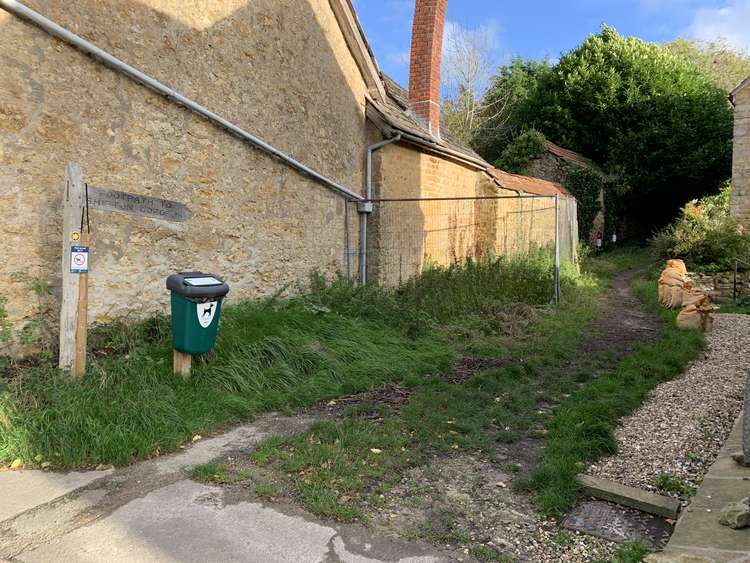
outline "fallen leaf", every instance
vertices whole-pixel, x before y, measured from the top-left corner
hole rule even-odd
[[[371,448],[370,451],[375,454],[381,454],[383,450],[375,448]]]
[[[23,468],[23,462],[21,458],[16,458],[10,465],[10,469],[13,470],[19,469]]]
[[[202,436],[200,435],[194,435],[192,439],[192,442],[196,442],[201,440],[202,438]]]
[[[41,465],[42,470],[46,471],[50,469],[51,465],[51,463],[49,462],[42,462]]]
[[[110,470],[115,468],[112,464],[100,464],[94,469],[97,471],[105,471]]]
[[[496,486],[501,488],[505,488],[507,487],[506,483],[502,482],[503,481],[498,481],[497,483],[496,481]]]

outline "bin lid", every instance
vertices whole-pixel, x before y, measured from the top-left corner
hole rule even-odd
[[[194,298],[220,298],[226,296],[229,291],[229,286],[220,278],[214,275],[201,272],[182,272],[170,275],[167,279],[166,284],[167,289],[185,297]]]

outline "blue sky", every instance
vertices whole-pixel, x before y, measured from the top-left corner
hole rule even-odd
[[[708,40],[723,37],[734,47],[750,51],[750,0],[568,0],[564,2],[549,0],[448,0],[448,26],[457,26],[471,30],[482,29],[492,38],[493,63],[500,65],[516,54],[526,58],[557,58],[560,54],[579,44],[588,34],[597,32],[601,23],[612,24],[620,33],[658,42],[667,41],[680,36]],[[381,68],[402,84],[408,84],[408,57],[414,0],[354,0],[355,7]]]

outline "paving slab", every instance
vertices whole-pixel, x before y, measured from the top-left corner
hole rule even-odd
[[[36,506],[50,502],[107,475],[112,471],[101,471],[58,473],[33,470],[0,471],[0,522],[10,519]]]
[[[35,549],[16,555],[17,560],[32,563],[66,560],[84,563],[106,561],[114,563],[131,561],[148,562],[178,561],[189,563],[202,563],[206,561],[271,563],[337,561],[360,563],[391,561],[402,563],[439,563],[447,559],[416,544],[371,541],[347,543],[347,534],[334,527],[299,514],[286,514],[272,506],[256,502],[240,502],[226,505],[223,488],[182,480],[126,504],[105,518],[75,530]]]
[[[711,466],[690,506],[684,511],[666,548],[663,553],[650,556],[649,561],[654,563],[711,562],[721,563],[726,562],[750,561],[750,528],[735,530],[718,523],[721,510],[727,503],[737,501],[750,495],[750,468],[742,468],[731,459],[731,453],[737,450],[737,445],[741,437],[743,419],[740,415],[716,462]]]
[[[680,508],[680,502],[673,498],[655,494],[608,480],[580,473],[578,480],[584,493],[591,496],[666,518],[676,518]]]
[[[688,549],[683,549],[671,547],[668,551],[649,555],[647,559],[647,563],[747,563],[746,553],[744,552],[699,548],[695,547]]]

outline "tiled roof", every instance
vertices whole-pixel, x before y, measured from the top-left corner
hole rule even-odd
[[[563,148],[545,139],[545,144],[549,153],[554,155],[576,165],[593,170],[599,174],[604,175],[603,170],[593,162],[575,151]]]
[[[746,79],[731,92],[730,97],[733,98],[742,90],[747,87],[750,86],[750,76]]]
[[[568,197],[571,195],[561,184],[541,179],[509,173],[491,166],[486,172],[494,179],[499,186],[505,189],[534,195],[551,196],[558,195]]]
[[[452,135],[448,127],[442,124],[440,139],[430,133],[424,120],[415,113],[410,105],[407,91],[387,75],[381,73],[387,96],[384,104],[370,99],[368,102],[385,120],[394,129],[419,138],[437,149],[441,147],[460,154],[477,163],[482,168],[491,166],[468,146]]]

